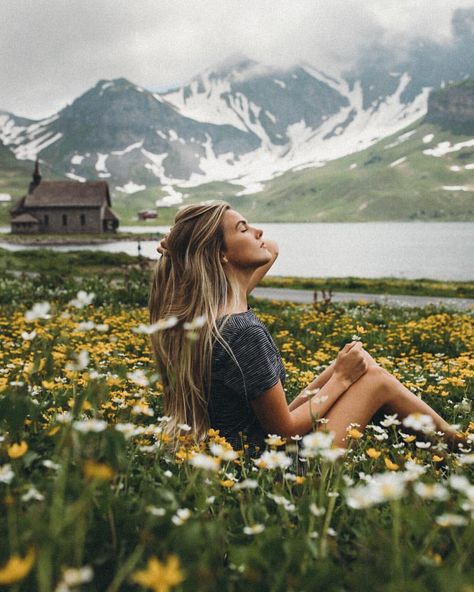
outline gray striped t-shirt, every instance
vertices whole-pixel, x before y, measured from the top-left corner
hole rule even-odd
[[[279,351],[266,327],[250,308],[245,312],[231,315],[221,332],[224,338],[232,350],[240,369],[227,351],[216,341],[213,348],[211,386],[209,393],[209,411],[211,428],[220,430],[220,435],[225,437],[235,449],[242,449],[242,439],[240,432],[245,436],[251,452],[255,451],[255,446],[264,447],[264,439],[267,435],[261,426],[252,408],[250,401],[260,396],[280,380],[284,385],[285,379],[285,371]],[[217,324],[223,323],[221,318]]]

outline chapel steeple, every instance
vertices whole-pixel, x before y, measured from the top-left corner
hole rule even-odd
[[[40,184],[42,178],[39,169],[39,160],[37,157],[35,164],[35,166],[34,171],[32,176],[32,180],[30,183],[28,193],[32,193],[35,188]]]

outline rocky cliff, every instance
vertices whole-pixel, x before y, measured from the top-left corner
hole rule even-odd
[[[440,90],[431,93],[428,100],[428,111],[425,119],[427,122],[440,124],[443,127],[459,133],[474,133],[474,78],[470,78],[460,83],[448,86]]]

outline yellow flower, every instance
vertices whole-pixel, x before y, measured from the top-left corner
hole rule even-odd
[[[16,459],[21,457],[27,452],[28,448],[28,444],[24,441],[20,442],[22,443],[15,443],[11,445],[8,449],[8,456],[13,459]]]
[[[148,559],[147,568],[135,572],[132,576],[132,580],[144,587],[152,589],[155,592],[168,592],[171,588],[176,586],[183,582],[185,578],[180,566],[179,558],[175,555],[169,555],[163,563],[154,557]]]
[[[409,436],[405,438],[404,437],[404,442],[409,443],[415,440],[416,440],[416,436],[414,435],[410,435],[412,436]]]
[[[277,435],[269,435],[265,440],[266,443],[270,446],[278,447],[286,444],[286,440]]]
[[[16,554],[12,555],[8,561],[0,569],[0,585],[7,585],[16,583],[24,579],[30,571],[33,565],[35,558],[35,553],[34,548],[30,547],[25,557],[23,558]]]
[[[175,455],[177,462],[181,462],[190,460],[191,459],[193,455],[193,451],[191,450],[187,450],[186,448],[182,447],[175,453]]]
[[[399,469],[399,465],[395,463],[392,462],[389,458],[385,457],[384,460],[385,466],[390,470],[395,471]]]
[[[295,484],[298,485],[303,484],[305,480],[305,477],[303,476],[296,476],[295,480]]]
[[[11,495],[6,495],[4,499],[3,498],[3,503],[8,506],[9,505],[13,505],[15,502],[15,498]]]
[[[83,471],[86,478],[90,480],[95,479],[107,481],[112,479],[114,475],[113,469],[109,465],[102,463],[98,463],[94,461],[90,460],[84,463],[83,467]]]
[[[369,448],[366,452],[367,456],[368,456],[371,458],[376,459],[381,455],[381,451],[378,451],[374,448]]]
[[[51,428],[47,433],[48,436],[52,436],[56,434],[59,430],[60,428],[59,426],[55,426]]]
[[[351,428],[351,429],[347,431],[347,437],[351,439],[358,439],[362,438],[363,434],[358,430],[355,428]]]
[[[444,457],[441,457],[437,455],[433,455],[432,458],[433,462],[440,462],[445,459],[442,458]]]
[[[220,485],[224,487],[225,488],[232,488],[235,484],[235,482],[233,480],[229,479],[225,480],[220,480]]]

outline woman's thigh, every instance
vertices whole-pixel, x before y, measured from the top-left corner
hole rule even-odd
[[[383,387],[385,379],[385,371],[376,364],[372,364],[361,378],[350,386],[332,406],[327,412],[324,418],[326,421],[321,423],[318,429],[329,430],[335,432],[334,443],[339,446],[345,447],[348,443],[345,439],[348,426],[352,423],[359,424],[360,428],[364,429],[376,412],[388,402],[389,394]]]

